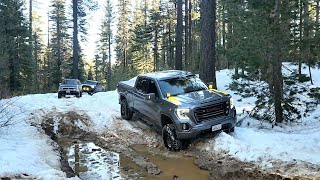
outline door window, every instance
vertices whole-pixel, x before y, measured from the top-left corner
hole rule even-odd
[[[136,87],[137,91],[142,93],[145,94],[147,93],[148,87],[148,80],[145,78],[139,78],[137,82]]]
[[[157,98],[158,96],[158,91],[155,83],[152,79],[149,84],[148,93],[147,91],[148,95],[150,93],[154,93]]]

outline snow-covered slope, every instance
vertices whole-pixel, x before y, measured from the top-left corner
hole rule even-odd
[[[118,96],[116,91],[98,93],[92,96],[85,95],[81,98],[68,98],[58,99],[56,93],[52,94],[44,94],[28,95],[0,101],[1,107],[8,101],[16,101],[7,108],[10,114],[15,114],[14,120],[20,123],[4,128],[0,128],[0,177],[13,176],[16,174],[27,174],[40,179],[66,179],[66,174],[60,170],[59,156],[50,138],[45,135],[40,133],[32,124],[34,122],[39,123],[42,114],[53,111],[62,112],[75,111],[85,113],[91,118],[92,122],[90,127],[84,127],[88,130],[97,133],[102,133],[111,129],[117,128],[115,118],[120,116],[118,100]],[[245,118],[241,126],[237,128],[235,132],[231,134],[220,133],[219,135],[211,139],[199,148],[218,153],[226,153],[231,156],[239,159],[243,161],[252,161],[266,168],[274,166],[276,162],[280,161],[300,163],[310,163],[320,165],[320,157],[319,153],[320,145],[320,107],[318,106],[316,111],[312,113],[299,124],[283,124],[274,128],[270,125],[250,118]],[[244,118],[243,110],[251,110],[254,106],[255,97],[243,98],[235,92],[228,90],[228,86],[231,82],[232,71],[228,70],[220,70],[217,74],[218,89],[229,92],[233,96],[239,115],[239,119]],[[320,86],[320,69],[313,69],[312,72],[314,80],[315,86]],[[139,131],[129,123],[123,123],[121,128],[125,128],[134,131]],[[298,67],[286,63],[285,66],[292,70]],[[304,67],[303,72],[307,74],[309,72]],[[309,86],[308,82],[303,85]],[[243,101],[236,101],[241,98]],[[301,171],[296,173],[305,173]],[[283,73],[287,73],[285,69]]]

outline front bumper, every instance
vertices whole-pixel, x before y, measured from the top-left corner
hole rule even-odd
[[[212,126],[216,125],[221,124],[221,129],[219,130],[227,130],[233,128],[237,122],[236,113],[235,109],[233,109],[228,116],[225,116],[212,119],[209,119],[200,123],[196,123],[193,121],[189,119],[190,120],[178,120],[174,122],[178,122],[180,123],[176,123],[177,132],[176,132],[179,139],[190,139],[195,138],[204,133],[210,133],[215,131],[212,131]],[[182,125],[183,123],[187,123],[189,127],[189,129],[188,130],[184,130],[182,129]]]
[[[80,91],[59,91],[58,93],[62,95],[79,95]]]

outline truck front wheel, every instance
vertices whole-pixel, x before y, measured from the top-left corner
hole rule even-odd
[[[171,151],[178,151],[186,149],[189,145],[189,144],[188,140],[182,140],[177,138],[175,126],[172,124],[166,124],[163,128],[162,130],[162,134],[165,147]]]
[[[121,117],[126,120],[131,120],[133,115],[133,112],[129,109],[128,104],[126,100],[127,99],[123,99],[120,104],[121,106]]]

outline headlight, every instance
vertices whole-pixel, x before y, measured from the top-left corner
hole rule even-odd
[[[230,108],[233,109],[234,107],[234,101],[232,97],[230,97],[229,101],[230,99]]]
[[[189,111],[189,109],[178,109],[180,108],[176,109],[176,113],[179,118],[182,119],[189,119],[188,115]]]

